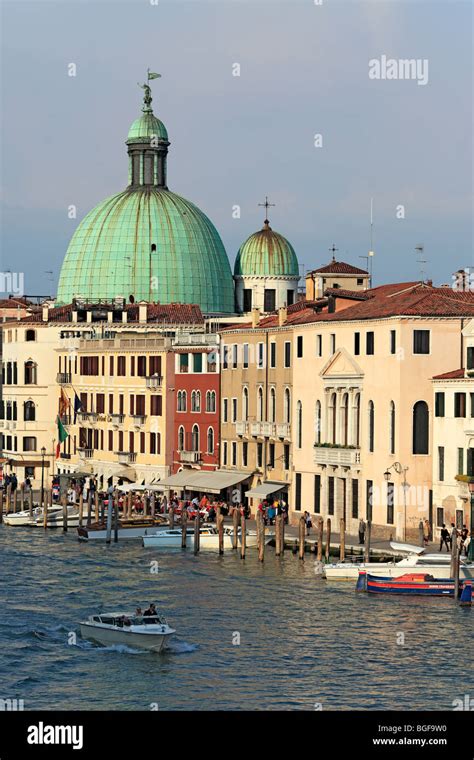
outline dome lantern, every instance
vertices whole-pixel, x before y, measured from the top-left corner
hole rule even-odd
[[[129,163],[129,187],[144,186],[167,187],[167,156],[169,144],[166,126],[153,114],[151,90],[148,81],[161,76],[148,70],[147,83],[139,86],[143,88],[144,92],[142,109],[143,115],[133,122],[129,131],[126,143],[128,147]]]

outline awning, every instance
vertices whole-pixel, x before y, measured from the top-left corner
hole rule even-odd
[[[136,478],[136,471],[132,468],[124,468],[113,473],[111,477],[124,478],[130,481],[134,481]]]
[[[260,485],[253,488],[245,492],[246,497],[266,498],[267,496],[288,486],[287,482],[266,481]]]
[[[207,471],[190,469],[182,471],[161,481],[159,485],[169,488],[175,488],[187,490],[191,490],[218,494],[221,490],[241,482],[247,478],[251,477],[252,473],[248,471],[224,470]]]
[[[158,483],[156,484],[146,484],[132,483],[128,483],[121,486],[120,490],[124,492],[137,491],[141,492],[146,490],[153,491],[164,491],[164,487]]]

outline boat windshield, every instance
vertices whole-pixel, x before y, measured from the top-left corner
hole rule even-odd
[[[119,615],[109,616],[105,615],[101,616],[93,616],[92,620],[95,622],[113,626],[121,628],[133,626],[138,626],[154,624],[166,625],[166,619],[162,616],[157,615],[153,616],[139,616],[122,614],[124,615]]]

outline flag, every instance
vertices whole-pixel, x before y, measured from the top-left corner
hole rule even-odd
[[[150,80],[161,77],[161,74],[160,74],[153,72],[148,71],[148,80]]]
[[[59,416],[62,417],[66,414],[70,406],[70,401],[68,397],[63,388],[61,388],[59,403]]]
[[[69,435],[66,429],[63,425],[60,419],[59,414],[57,417],[57,426],[58,442],[56,448],[56,459],[59,458],[61,444],[66,440]]]
[[[75,393],[74,404],[74,424],[76,424],[77,413],[82,409],[82,403],[80,399],[77,394],[78,393]]]

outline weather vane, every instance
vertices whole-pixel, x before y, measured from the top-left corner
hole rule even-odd
[[[149,85],[149,81],[153,79],[160,78],[161,74],[155,72],[151,72],[149,68],[147,70],[147,83],[143,84],[137,83],[139,87],[144,90],[144,99],[143,97],[144,106],[142,110],[146,112],[151,112],[151,106],[152,100],[151,93],[151,89]]]
[[[257,204],[260,206],[265,207],[265,216],[266,214],[265,222],[269,224],[268,215],[268,208],[272,206],[273,206],[277,205],[269,202],[267,196],[265,196],[265,201],[266,202]]]

